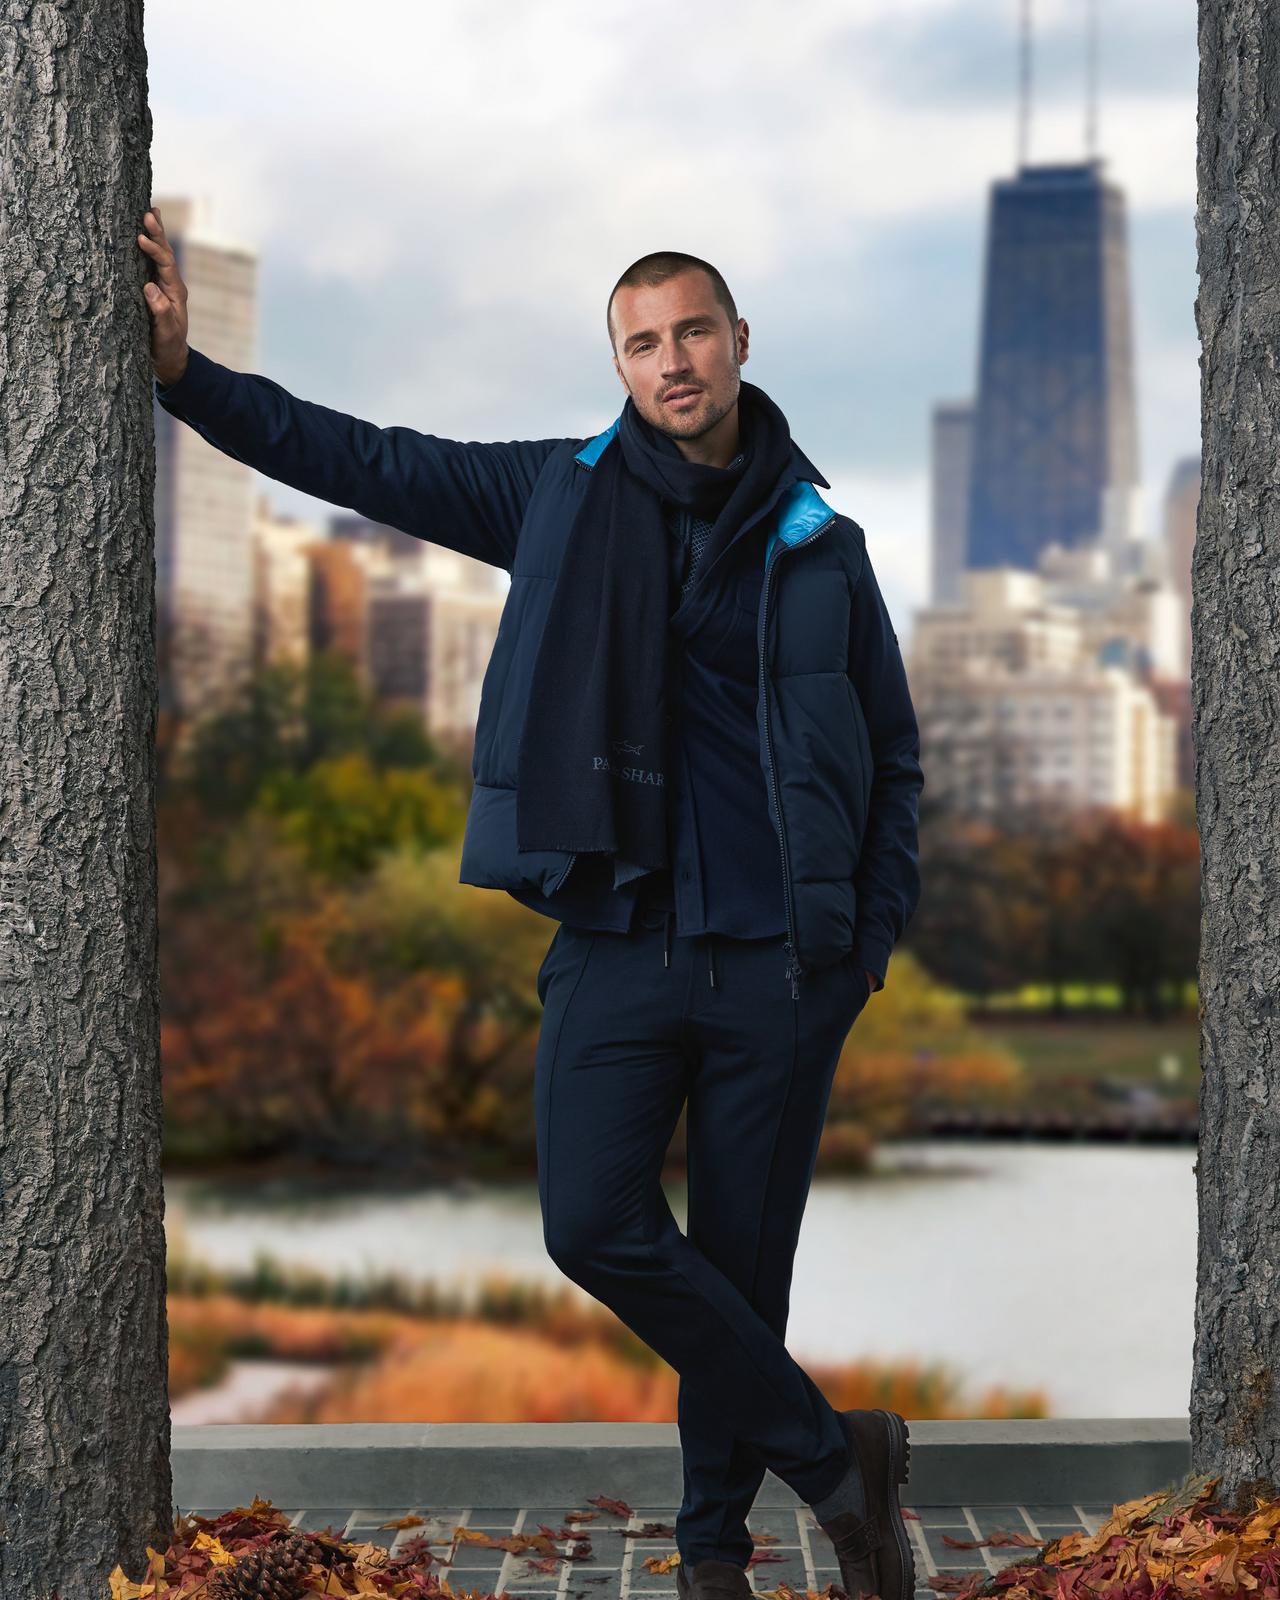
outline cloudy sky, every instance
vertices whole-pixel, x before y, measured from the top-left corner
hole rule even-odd
[[[614,418],[624,397],[610,362],[603,303],[623,266],[653,248],[686,249],[719,265],[752,332],[748,376],[782,405],[797,440],[834,486],[827,498],[861,524],[901,633],[928,592],[928,416],[934,400],[973,392],[988,184],[1016,166],[1016,0],[712,0],[618,5],[611,0],[149,0],[146,17],[155,192],[193,195],[211,232],[260,254],[260,339],[255,367],[300,395],[374,420],[454,437],[487,439],[592,434]],[[1128,201],[1146,523],[1154,533],[1171,464],[1198,446],[1195,240],[1196,10],[1193,0],[1100,0],[1100,150]],[[1078,160],[1084,153],[1084,0],[1037,0],[1031,161]],[[329,509],[279,485],[269,490],[280,510],[323,517]]]

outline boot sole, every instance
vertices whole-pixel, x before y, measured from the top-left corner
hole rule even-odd
[[[883,1418],[889,1435],[889,1461],[886,1488],[888,1504],[893,1514],[890,1519],[893,1533],[902,1561],[903,1582],[898,1600],[914,1600],[915,1584],[915,1569],[911,1538],[906,1528],[899,1502],[899,1486],[908,1482],[910,1469],[910,1451],[909,1430],[906,1420],[898,1413],[879,1409],[877,1413]],[[881,1600],[893,1600],[888,1596],[883,1596]]]

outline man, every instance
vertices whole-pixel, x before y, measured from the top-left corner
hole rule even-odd
[[[565,1272],[608,1306],[678,1371],[684,1495],[676,1526],[680,1596],[750,1595],[748,1516],[767,1467],[795,1490],[833,1541],[849,1595],[911,1600],[915,1572],[897,1493],[908,1472],[907,1424],[895,1411],[835,1410],[784,1347],[792,1263],[834,1072],[850,1026],[876,988],[917,901],[918,733],[897,642],[857,524],[831,510],[814,486],[830,487],[794,443],[778,405],[740,377],[749,334],[717,269],[693,256],[665,251],[641,258],[620,277],[606,309],[615,369],[628,396],[619,419],[597,437],[478,444],[375,425],[297,398],[264,376],[234,372],[187,347],[186,292],[158,217],[148,212],[139,241],[158,278],[147,286],[158,401],[224,452],[308,493],[506,569],[512,577],[479,708],[461,881],[504,890],[559,923],[537,977],[544,1012],[534,1068],[538,1181],[547,1250]],[[688,1234],[678,1230],[658,1181],[663,1155],[688,1100]]]

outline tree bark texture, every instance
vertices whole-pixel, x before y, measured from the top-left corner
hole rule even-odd
[[[1192,663],[1197,815],[1201,848],[1200,1038],[1202,1078],[1198,1180],[1198,1272],[1190,1420],[1194,1471],[1220,1474],[1223,1501],[1248,1508],[1253,1492],[1274,1494],[1280,1474],[1280,1240],[1277,1075],[1280,1034],[1280,593],[1280,344],[1280,10],[1274,0],[1200,0],[1197,239],[1199,276],[1196,316],[1201,345],[1202,482],[1193,559]]]
[[[135,240],[150,199],[150,128],[141,0],[0,0],[0,648],[0,1525],[1,1600],[98,1600],[117,1561],[135,1578],[145,1571],[145,1545],[171,1528],[155,852],[155,674],[154,443],[145,260]]]

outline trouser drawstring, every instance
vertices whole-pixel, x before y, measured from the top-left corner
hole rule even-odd
[[[714,960],[714,934],[709,934],[707,939],[708,959],[708,965],[710,984],[712,988],[716,988],[716,978]]]

